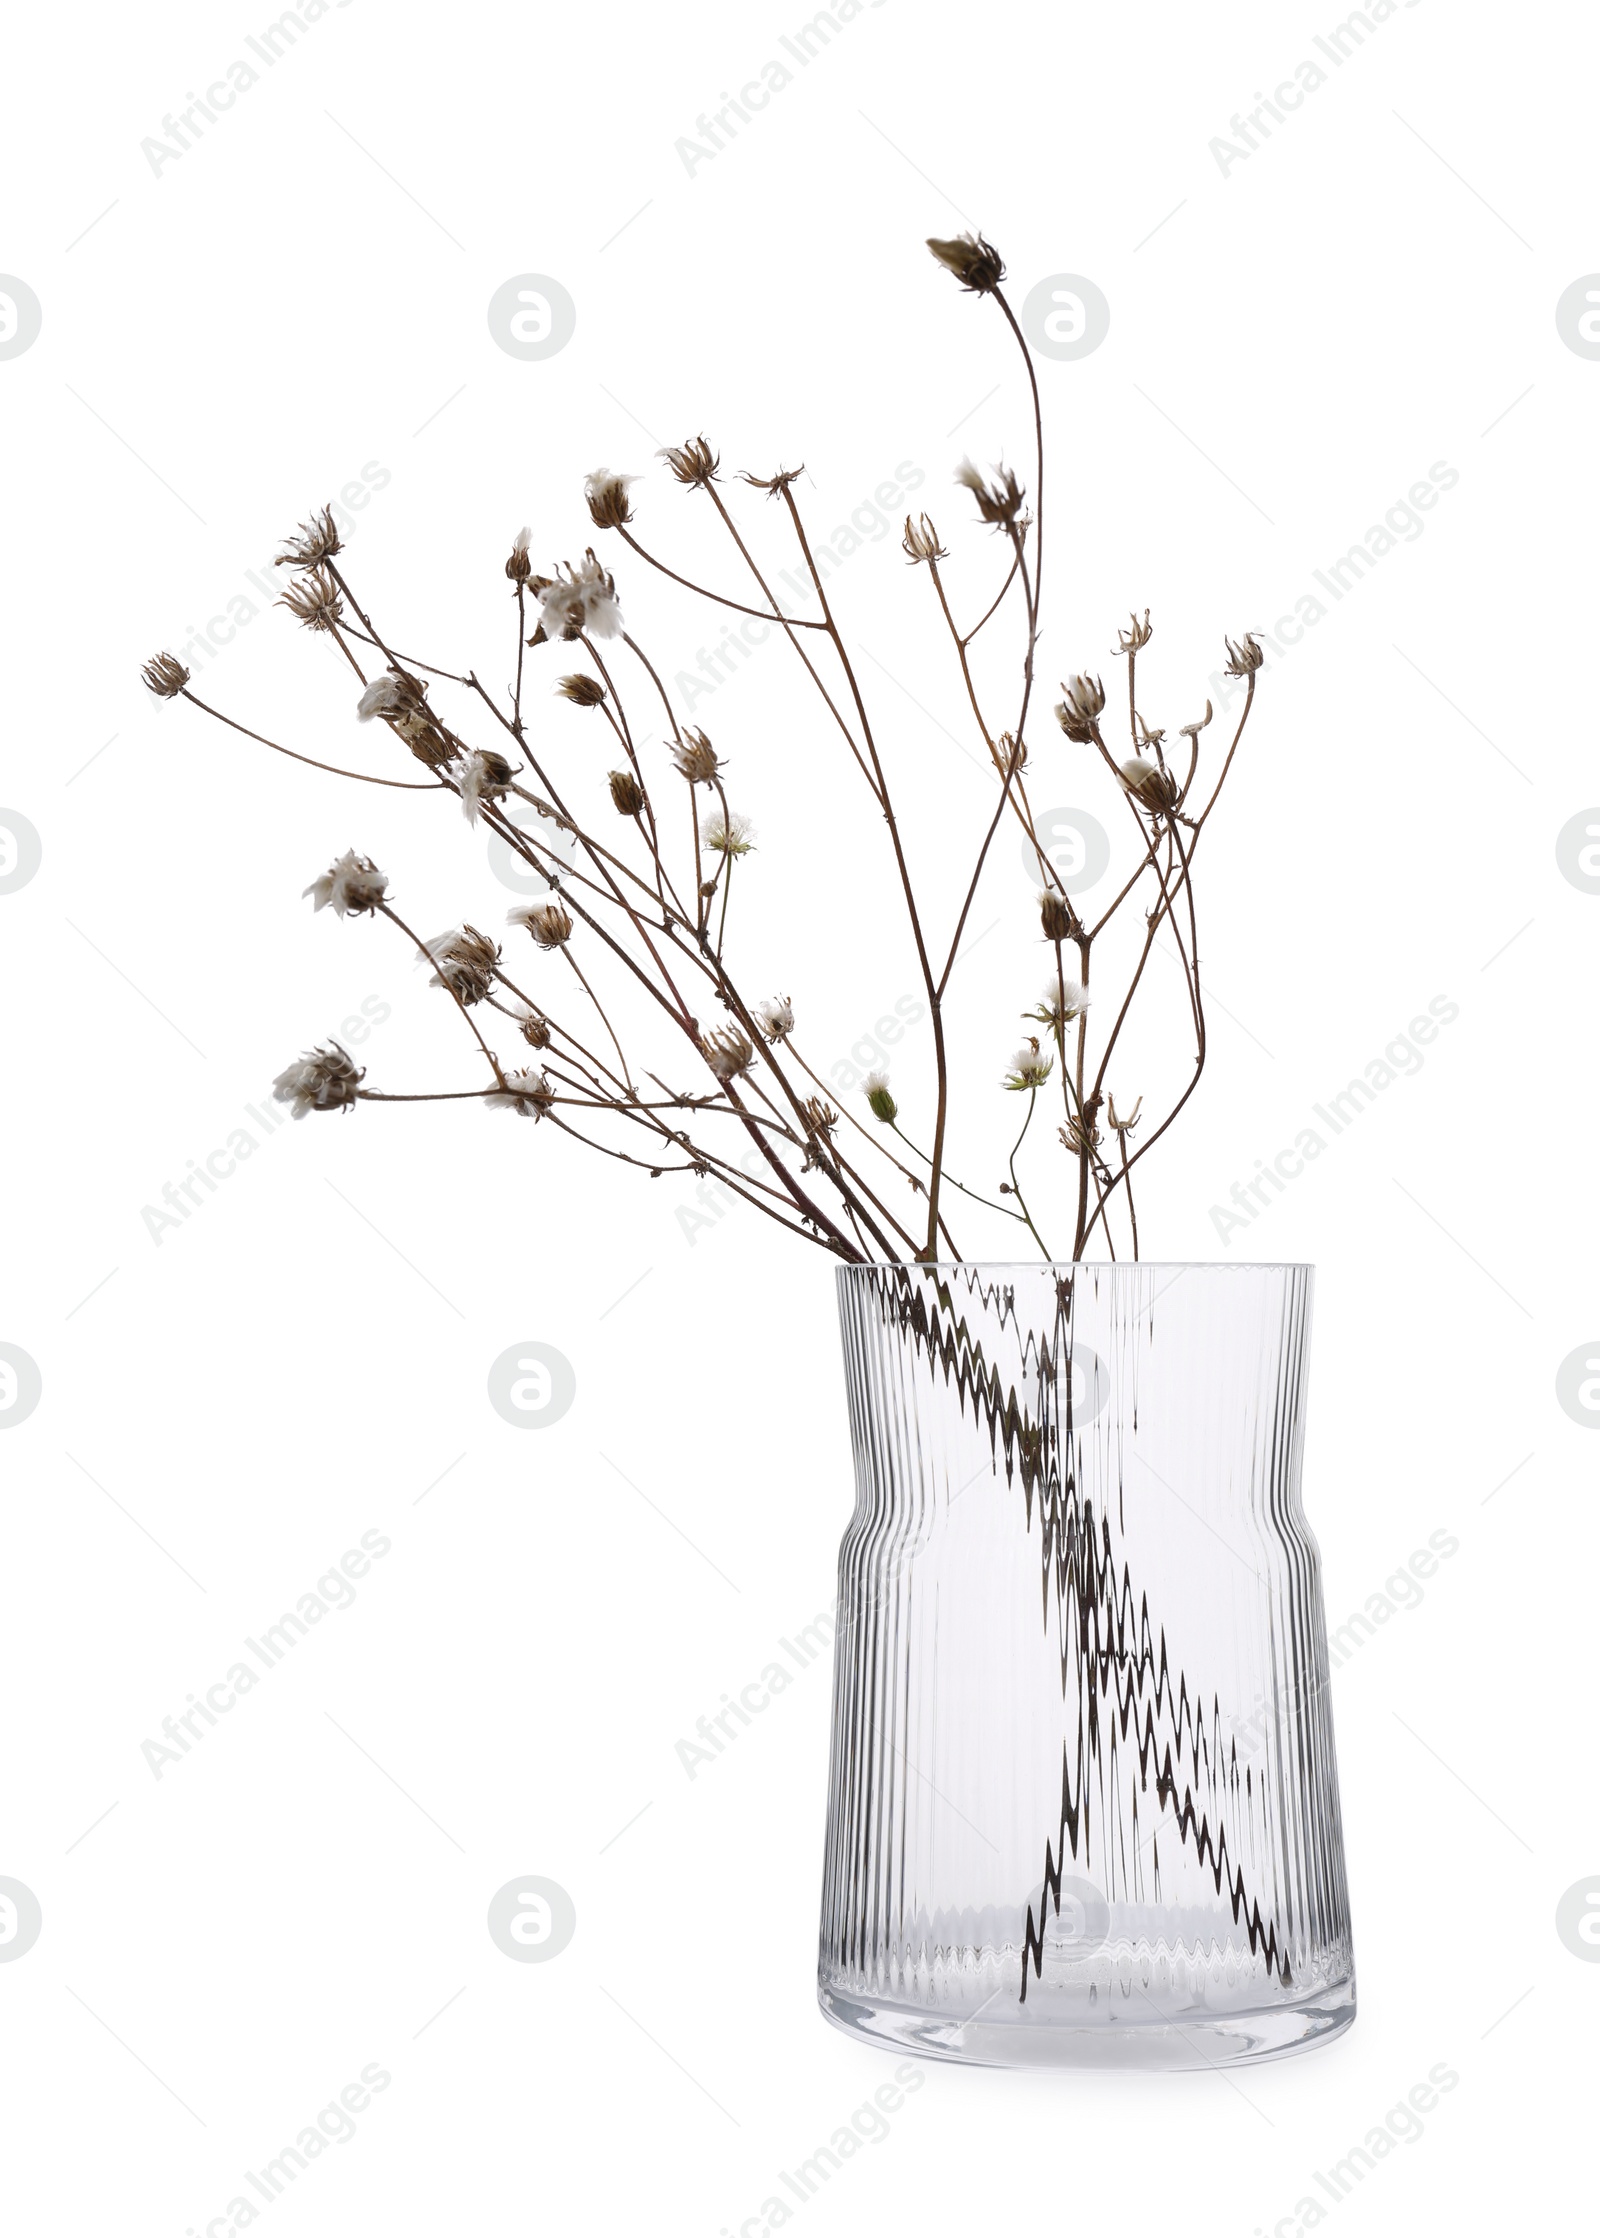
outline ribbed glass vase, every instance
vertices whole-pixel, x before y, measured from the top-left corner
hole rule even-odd
[[[1273,2057],[1338,2033],[1354,2020],[1355,1992],[1317,1548],[1301,1512],[1300,1487],[1312,1270],[1304,1265],[848,1266],[837,1274],[858,1496],[842,1545],[818,1996],[829,2018],[859,2035],[937,2056],[991,2064],[1185,2067]]]

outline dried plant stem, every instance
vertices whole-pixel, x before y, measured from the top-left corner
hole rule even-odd
[[[1012,1191],[1016,1198],[1024,1221],[1039,1247],[1042,1256],[1048,1261],[1052,1256],[1036,1226],[1017,1178],[1015,1160],[1031,1125],[1037,1098],[1037,1090],[1030,1090],[1028,1105],[1021,1130],[1011,1151],[1008,1162]]]
[[[325,763],[283,746],[235,721],[186,688],[179,696],[228,727],[282,755],[312,767],[357,781],[398,789],[435,791],[450,789],[437,779],[425,781],[404,781],[353,771]]]

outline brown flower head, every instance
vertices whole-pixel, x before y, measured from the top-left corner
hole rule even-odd
[[[505,564],[505,574],[513,583],[525,586],[531,579],[531,563],[529,557],[529,547],[531,540],[531,530],[527,527],[522,527],[514,540],[512,551]]]
[[[1068,738],[1078,743],[1091,743],[1094,737],[1094,726],[1105,705],[1105,694],[1100,680],[1085,673],[1068,678],[1062,684],[1063,698],[1055,710],[1057,719]]]
[[[437,967],[428,984],[449,988],[466,1007],[485,1000],[492,989],[494,970],[501,954],[497,945],[467,923],[459,929],[440,935],[426,945],[425,958]]]
[[[936,562],[949,556],[925,511],[915,524],[908,514],[905,523],[902,546],[911,564]]]
[[[747,472],[742,472],[740,478],[750,486],[760,490],[771,496],[781,496],[805,471],[804,463],[795,469],[778,469],[772,476],[763,478]]]
[[[619,475],[604,467],[590,473],[585,480],[585,495],[592,523],[600,528],[621,528],[633,519],[628,493],[629,487],[639,477]]]
[[[150,691],[160,697],[171,698],[182,693],[190,680],[191,672],[169,653],[161,652],[145,663],[142,669],[143,680]]]
[[[342,540],[330,507],[325,506],[300,525],[293,535],[285,539],[286,549],[276,557],[274,564],[305,568],[315,568],[342,549]]]
[[[356,1068],[344,1048],[335,1042],[328,1047],[318,1047],[306,1053],[303,1058],[285,1069],[276,1079],[273,1086],[274,1100],[293,1105],[292,1115],[297,1121],[309,1112],[351,1108],[355,1102],[365,1068]]]
[[[703,783],[710,784],[723,764],[704,731],[685,726],[682,735],[672,748],[672,757],[675,768],[690,784]]]
[[[717,479],[720,460],[703,434],[675,447],[666,447],[658,453],[667,463],[675,478],[685,487],[705,487]]]
[[[590,708],[600,705],[606,698],[605,690],[598,680],[580,672],[561,677],[555,688],[556,694],[581,707]]]
[[[753,1044],[737,1027],[719,1026],[699,1036],[699,1047],[705,1060],[717,1079],[725,1084],[735,1079],[751,1067],[755,1054]]]
[[[1235,678],[1245,678],[1254,674],[1263,665],[1264,653],[1253,633],[1245,633],[1241,644],[1225,638],[1229,659],[1226,673]]]
[[[1003,466],[996,467],[993,480],[987,480],[971,460],[967,458],[957,470],[955,480],[975,497],[981,521],[997,528],[1011,527],[1023,513],[1024,493],[1012,470]]]
[[[1120,654],[1132,655],[1143,649],[1153,635],[1153,629],[1149,619],[1149,610],[1145,609],[1142,621],[1137,614],[1130,614],[1129,627],[1125,630],[1119,629],[1117,649]]]
[[[1067,897],[1055,888],[1045,888],[1038,893],[1042,936],[1052,942],[1064,941],[1075,936],[1080,929],[1077,917]]]
[[[460,767],[452,772],[460,795],[467,820],[476,824],[482,803],[498,804],[503,802],[514,780],[515,770],[505,758],[493,750],[486,749],[469,753]]]
[[[1137,755],[1119,764],[1119,774],[1129,794],[1154,815],[1167,812],[1176,805],[1180,791],[1178,780],[1170,770],[1146,756]]]
[[[277,602],[286,606],[306,628],[316,631],[331,630],[343,618],[343,607],[338,585],[328,571],[320,567],[314,567],[289,587]]]
[[[959,281],[966,291],[981,293],[993,292],[1004,280],[1007,271],[999,252],[980,235],[969,232],[951,239],[928,238],[927,245],[934,258]]]
[[[557,895],[552,893],[534,901],[517,905],[508,912],[507,922],[527,930],[537,945],[546,950],[558,949],[570,939],[573,929],[573,919]]]

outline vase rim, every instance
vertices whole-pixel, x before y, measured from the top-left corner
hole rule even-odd
[[[840,1276],[897,1269],[954,1274],[965,1272],[1062,1272],[1089,1271],[1099,1275],[1134,1271],[1180,1273],[1314,1272],[1315,1262],[1217,1261],[1163,1261],[1144,1258],[1134,1261],[1091,1260],[1073,1261],[1034,1260],[866,1261],[843,1264],[835,1270]]]

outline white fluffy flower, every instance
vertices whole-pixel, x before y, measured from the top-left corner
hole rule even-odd
[[[496,802],[504,800],[514,773],[503,757],[495,753],[472,752],[460,770],[451,773],[459,785],[463,811],[469,823],[477,823],[481,803],[485,800]]]
[[[329,1048],[316,1048],[278,1075],[272,1087],[275,1100],[293,1105],[292,1117],[297,1121],[310,1112],[353,1107],[365,1069],[355,1067],[347,1052],[335,1042]]]
[[[887,1073],[879,1068],[867,1074],[862,1084],[871,1112],[884,1124],[892,1123],[897,1118],[898,1106],[891,1092]]]
[[[725,814],[719,809],[707,822],[702,834],[702,849],[707,852],[719,853],[729,857],[742,856],[754,849],[754,828],[748,818],[736,812]]]
[[[1037,1042],[1029,1040],[1014,1052],[1003,1084],[1009,1090],[1036,1090],[1047,1082],[1053,1067],[1054,1058],[1041,1050]]]
[[[545,1073],[537,1067],[522,1068],[503,1072],[504,1090],[493,1090],[486,1093],[484,1100],[492,1108],[510,1110],[521,1116],[537,1120],[555,1099],[555,1090]]]
[[[560,562],[557,578],[540,596],[540,621],[548,638],[557,640],[585,634],[604,639],[618,636],[624,628],[613,577],[598,561],[591,548],[579,569]]]
[[[1044,987],[1038,1007],[1026,1015],[1059,1032],[1064,1024],[1074,1021],[1091,1007],[1091,997],[1079,981],[1067,977],[1059,983],[1053,976]]]
[[[383,673],[366,686],[357,702],[358,720],[369,721],[379,716],[399,716],[409,711],[412,701],[405,685],[400,678],[391,673]]]
[[[386,895],[387,878],[369,859],[348,851],[303,891],[303,897],[312,896],[316,911],[331,905],[340,916],[362,913],[373,914]]]
[[[785,995],[765,999],[754,1004],[754,1015],[757,1023],[769,1042],[777,1044],[793,1032],[795,1023],[793,1007],[790,998]]]

